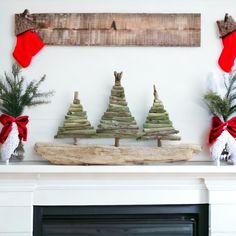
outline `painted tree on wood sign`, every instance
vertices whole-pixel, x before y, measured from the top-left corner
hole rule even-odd
[[[115,80],[115,84],[112,88],[108,107],[106,111],[102,117],[99,126],[98,124],[97,132],[98,136],[103,137],[110,137],[115,138],[115,146],[118,147],[119,145],[119,139],[124,138],[136,138],[138,131],[138,127],[134,117],[132,116],[126,101],[124,89],[121,85],[122,72],[118,73],[114,71]]]
[[[78,92],[75,92],[74,97],[73,103],[70,106],[66,116],[64,122],[63,126],[58,128],[58,130],[57,134],[54,138],[74,138],[75,140],[75,145],[77,141],[76,139],[79,138],[88,138],[92,137],[96,135],[96,131],[91,125],[87,118],[87,113],[83,109],[82,105],[80,103]]]
[[[178,140],[182,139],[180,137],[176,135],[180,131],[175,130],[169,118],[168,112],[165,110],[163,104],[159,98],[157,92],[155,85],[154,86],[154,101],[152,106],[148,114],[145,122],[143,126],[143,135],[139,138],[144,139],[155,139],[157,140],[157,144],[160,148],[161,144],[161,140]]]

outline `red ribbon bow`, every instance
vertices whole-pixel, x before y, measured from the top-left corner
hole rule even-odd
[[[19,140],[22,140],[22,138],[25,142],[27,139],[27,128],[26,126],[29,120],[28,121],[28,116],[20,116],[16,118],[9,116],[5,114],[1,114],[3,115],[0,115],[0,121],[3,125],[3,127],[0,134],[0,143],[4,143],[8,136],[11,131],[12,127],[12,123],[15,122],[17,126],[19,134]]]
[[[225,122],[222,122],[219,117],[215,116],[213,117],[212,118],[211,129],[209,135],[209,143],[210,145],[214,143],[216,140],[221,134],[224,130],[227,130],[235,139],[236,137],[236,117],[234,117],[229,120]]]

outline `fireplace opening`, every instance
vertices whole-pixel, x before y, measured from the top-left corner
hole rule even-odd
[[[34,223],[33,236],[69,236],[73,235],[84,236],[208,236],[208,226],[209,222],[208,217],[209,204],[200,204],[196,205],[158,205],[124,206],[34,206]]]

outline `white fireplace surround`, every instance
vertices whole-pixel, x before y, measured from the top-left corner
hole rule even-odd
[[[210,203],[210,220],[209,235],[214,236],[236,236],[236,166],[215,166],[211,163],[197,163],[162,165],[140,166],[57,166],[40,163],[24,163],[20,164],[12,164],[8,165],[0,164],[0,236],[31,236],[33,231],[33,205],[137,205],[154,204],[158,205],[163,204],[191,204]]]

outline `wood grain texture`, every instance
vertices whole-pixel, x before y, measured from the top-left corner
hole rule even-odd
[[[199,153],[202,149],[197,145],[189,144],[171,145],[163,147],[131,146],[127,146],[117,147],[105,145],[74,145],[64,144],[42,143],[35,143],[35,151],[45,159],[49,161],[54,164],[75,165],[119,165],[140,164],[163,163],[167,162],[182,161],[186,161],[191,159],[194,153]]]
[[[70,45],[93,46],[175,46],[198,47],[200,46],[201,36],[201,18],[200,14],[156,14],[134,13],[44,13],[40,14],[31,14],[30,16],[38,26],[38,34],[47,45]]]

